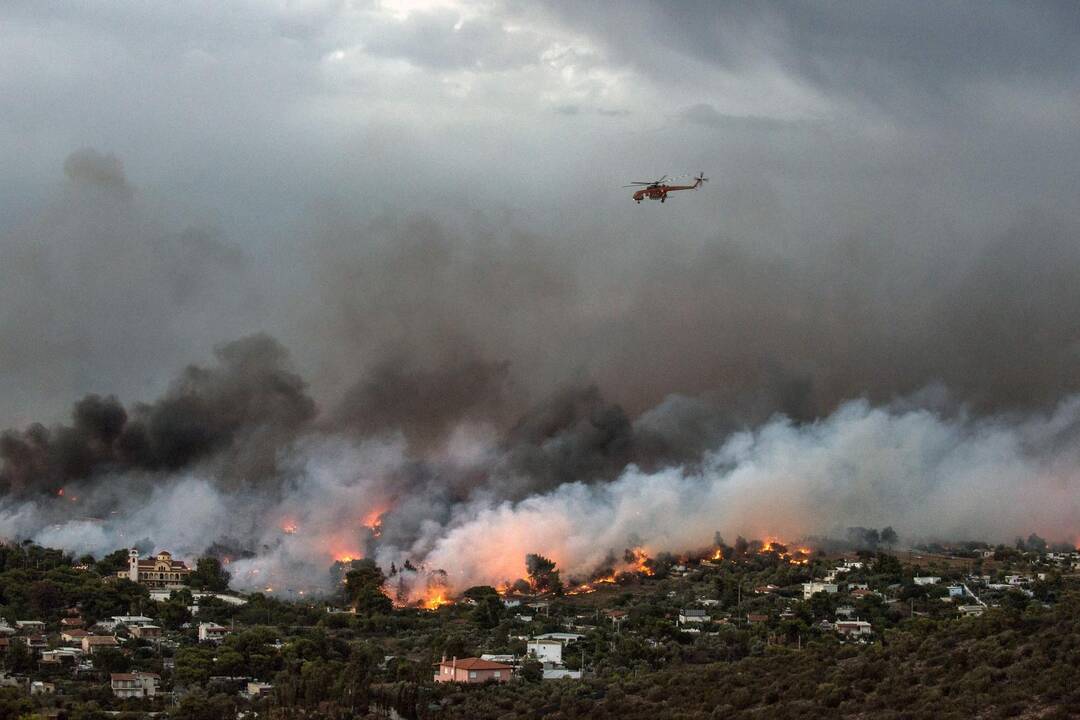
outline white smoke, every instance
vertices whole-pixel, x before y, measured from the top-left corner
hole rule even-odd
[[[1080,527],[1080,397],[1071,397],[1043,416],[977,418],[911,407],[909,403],[878,407],[854,400],[819,422],[800,425],[779,417],[760,427],[732,435],[694,470],[676,467],[648,474],[631,465],[612,483],[571,482],[515,503],[485,496],[454,503],[437,496],[438,479],[408,490],[399,477],[410,459],[401,437],[358,442],[336,436],[301,441],[285,459],[284,484],[273,493],[223,492],[208,475],[189,473],[155,482],[150,492],[126,492],[132,481],[112,483],[108,497],[116,509],[96,519],[68,519],[50,524],[49,513],[34,503],[0,505],[0,536],[33,539],[41,544],[100,555],[131,544],[169,550],[192,559],[216,541],[235,541],[252,553],[230,562],[235,587],[286,592],[329,588],[329,567],[335,559],[371,555],[385,568],[409,559],[429,570],[445,569],[451,588],[459,591],[473,584],[494,584],[524,576],[524,555],[537,552],[555,559],[566,575],[585,576],[628,547],[643,547],[648,553],[689,551],[708,545],[716,531],[726,536],[795,538],[833,533],[848,526],[895,527],[905,538],[978,539],[1002,543],[1035,531],[1053,540],[1074,540]],[[389,524],[397,514],[423,515],[409,541],[378,539],[375,524],[381,513]],[[488,461],[494,454],[471,446],[457,461]]]

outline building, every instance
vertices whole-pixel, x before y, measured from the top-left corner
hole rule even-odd
[[[711,621],[711,616],[703,609],[691,609],[681,610],[678,617],[678,625],[684,625],[694,623],[706,623]]]
[[[152,588],[178,588],[186,585],[191,572],[184,562],[173,560],[171,554],[166,551],[159,551],[155,557],[147,560],[140,560],[138,550],[133,548],[129,552],[129,558],[128,569],[116,572],[118,577],[127,579]]]
[[[960,585],[952,585],[947,588],[948,594],[950,598],[956,598],[963,597],[965,593],[964,587]]]
[[[872,636],[872,627],[869,622],[856,620],[846,620],[844,621],[837,621],[834,625],[835,630],[841,637],[856,639]]]
[[[55,694],[55,685],[51,682],[39,681],[35,680],[30,683],[30,695]]]
[[[769,616],[766,614],[760,614],[748,613],[746,617],[748,624],[753,625],[758,624],[762,624],[768,622]]]
[[[131,626],[128,630],[133,637],[153,642],[161,641],[162,633],[161,626],[149,625],[141,625]]]
[[[579,670],[570,670],[562,666],[550,668],[545,667],[542,671],[542,680],[575,679],[581,679],[583,673]]]
[[[242,692],[247,698],[252,699],[267,697],[272,693],[273,685],[269,683],[253,681],[255,682],[248,682],[245,691]]]
[[[834,583],[812,581],[812,582],[802,584],[803,594],[803,600],[809,600],[814,594],[821,593],[834,594],[838,592],[838,586]]]
[[[982,615],[985,611],[985,607],[981,605],[976,604],[974,605],[960,605],[957,609],[962,616],[967,617],[977,617]]]
[[[89,632],[80,628],[74,628],[76,629],[65,630],[60,634],[61,642],[67,644],[73,644],[82,645],[82,639],[91,636]]]
[[[941,578],[936,576],[918,576],[913,578],[914,584],[918,586],[924,586],[938,584],[941,580]]]
[[[132,673],[111,673],[111,687],[114,695],[118,698],[146,698],[155,696],[158,688],[159,677],[156,673],[138,672]]]
[[[511,678],[513,668],[509,665],[488,661],[478,658],[465,658],[461,659],[453,658],[439,663],[437,672],[434,677],[435,682],[457,682],[475,684],[491,681],[498,682],[508,682]]]
[[[563,643],[555,639],[532,639],[527,642],[526,650],[528,654],[532,655],[542,662],[547,663],[562,664],[562,657]]]
[[[15,620],[15,626],[20,633],[40,633],[45,631],[45,624],[43,621],[35,620]]]
[[[215,623],[210,622],[208,623],[200,623],[198,626],[198,638],[199,642],[219,642],[229,633],[229,629]]]
[[[44,664],[58,665],[63,664],[76,664],[82,656],[82,652],[80,648],[63,647],[54,649],[41,651],[41,662]]]
[[[110,636],[89,635],[82,638],[82,648],[84,653],[91,655],[100,650],[106,648],[111,648],[115,649],[119,647],[119,642],[115,636]]]

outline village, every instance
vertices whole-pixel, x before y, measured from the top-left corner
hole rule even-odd
[[[434,717],[462,686],[537,685],[565,688],[585,681],[749,658],[779,651],[797,653],[817,648],[871,648],[914,623],[964,624],[1001,614],[1047,611],[1078,584],[1080,553],[1069,547],[1053,547],[1034,536],[1011,547],[970,543],[891,550],[878,541],[872,550],[833,541],[791,548],[778,540],[715,542],[706,552],[679,557],[626,549],[631,565],[584,582],[562,580],[556,563],[535,555],[530,576],[501,587],[476,586],[432,606],[395,607],[386,593],[390,580],[371,561],[351,560],[343,567],[342,593],[322,600],[276,598],[267,593],[241,594],[228,589],[228,574],[214,557],[180,561],[162,549],[147,557],[135,549],[121,550],[98,562],[35,546],[0,545],[0,717],[80,718],[106,712],[198,717],[210,707],[219,716],[276,717],[286,709],[330,703],[394,710],[400,717]]]

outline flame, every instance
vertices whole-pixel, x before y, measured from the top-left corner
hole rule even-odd
[[[388,508],[380,508],[371,511],[361,519],[361,525],[369,529],[375,537],[381,536],[382,517],[388,512]]]
[[[452,600],[447,597],[445,588],[435,587],[429,587],[426,592],[420,604],[424,609],[433,611],[444,605],[451,604]]]
[[[62,487],[58,489],[57,494],[57,495],[62,497],[64,494],[64,488]]]
[[[631,567],[633,572],[637,572],[648,576],[652,576],[656,573],[646,564],[651,561],[647,554],[640,547],[632,549],[633,562]]]
[[[291,535],[296,533],[298,529],[298,525],[294,522],[286,520],[282,523],[281,528],[283,533]]]
[[[718,548],[713,554],[710,559],[713,561],[719,561],[723,560],[723,554],[722,550]]]
[[[341,553],[334,553],[334,559],[336,562],[347,563],[360,558],[352,554],[347,552]]]

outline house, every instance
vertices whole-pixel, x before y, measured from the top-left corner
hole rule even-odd
[[[518,662],[518,657],[512,654],[482,654],[481,657],[482,660],[506,664],[517,667]]]
[[[30,683],[30,695],[55,694],[55,685],[51,682],[39,681],[35,680]]]
[[[242,694],[249,699],[255,699],[269,696],[273,690],[273,685],[269,683],[254,681],[256,682],[248,682],[245,690]]]
[[[73,644],[82,645],[82,639],[91,636],[89,632],[80,628],[74,628],[76,629],[65,630],[60,634],[61,642],[67,644]]]
[[[508,682],[511,678],[513,667],[509,665],[484,660],[480,658],[454,658],[450,660],[445,659],[438,664],[438,671],[434,676],[434,682],[457,682],[475,684],[491,681],[500,682]]]
[[[129,628],[142,625],[148,625],[153,623],[154,619],[144,616],[139,615],[137,616],[112,616],[111,620],[114,628],[122,625]]]
[[[570,670],[562,666],[549,668],[545,667],[542,671],[542,680],[575,679],[581,679],[582,674],[580,670]]]
[[[706,607],[711,607],[719,605],[719,600],[710,598],[697,598],[696,601],[699,604]]]
[[[106,648],[118,648],[119,642],[115,636],[107,635],[89,635],[82,638],[82,648],[84,653],[91,655],[100,650]]]
[[[748,624],[752,625],[766,623],[770,617],[765,614],[760,614],[748,613],[746,617]]]
[[[706,623],[711,621],[711,616],[703,609],[695,609],[691,608],[680,611],[678,618],[678,625],[686,625],[692,623]]]
[[[16,633],[16,629],[10,625],[4,620],[0,618],[0,635],[12,635]]]
[[[848,638],[864,638],[872,635],[872,628],[870,622],[855,620],[837,621],[834,626],[836,632],[843,637]]]
[[[819,582],[814,581],[802,584],[803,596],[803,600],[810,600],[812,596],[818,593],[836,594],[838,591],[838,586],[834,583]]]
[[[171,554],[167,551],[159,551],[155,557],[145,560],[141,560],[137,549],[132,548],[129,552],[128,569],[117,572],[117,577],[127,579],[151,588],[178,588],[184,586],[188,581],[191,571],[183,561],[173,560]]]
[[[130,627],[129,630],[133,637],[153,642],[159,641],[163,635],[161,626],[149,625],[138,625]]]
[[[936,576],[918,576],[913,578],[914,584],[918,586],[925,586],[937,584],[941,581],[941,578]]]
[[[947,588],[949,598],[956,598],[963,597],[965,593],[963,586],[959,585],[952,585]]]
[[[43,621],[35,620],[15,620],[15,626],[20,633],[42,633],[45,629],[45,624]]]
[[[584,635],[578,633],[558,632],[550,632],[534,636],[536,639],[551,640],[557,640],[563,643],[564,645],[584,639]]]
[[[960,614],[965,617],[976,617],[980,616],[984,613],[985,609],[982,605],[976,605],[960,605],[957,609]]]
[[[48,647],[48,643],[47,638],[43,635],[29,635],[26,640],[26,644],[29,650],[34,653],[39,653]]]
[[[754,594],[770,594],[775,592],[779,590],[778,586],[771,584],[767,584],[765,585],[761,585],[754,588]]]
[[[60,620],[61,629],[74,628],[83,628],[86,622],[80,617],[65,617]]]
[[[220,642],[230,631],[226,627],[210,622],[208,623],[200,623],[198,626],[198,638],[199,642]]]
[[[533,639],[528,641],[526,647],[527,653],[534,656],[543,663],[553,663],[560,666],[563,662],[562,658],[563,642],[553,639]]]
[[[850,592],[849,595],[854,598],[859,599],[872,596],[876,594],[874,591],[864,588],[859,588]]]
[[[50,650],[44,650],[41,654],[41,662],[44,664],[61,665],[66,663],[74,665],[79,660],[82,655],[82,651],[78,648],[63,647]]]
[[[111,673],[111,687],[114,695],[118,698],[141,698],[154,697],[157,693],[159,677],[156,673],[136,672],[132,673]]]

